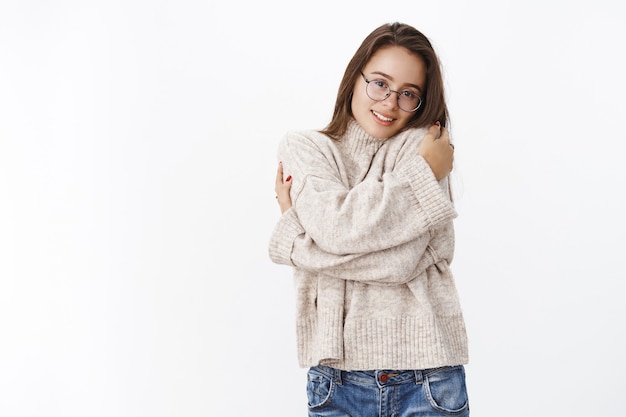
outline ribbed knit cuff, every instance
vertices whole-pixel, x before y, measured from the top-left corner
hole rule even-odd
[[[274,263],[294,266],[291,260],[291,254],[294,241],[297,237],[305,232],[298,219],[294,209],[291,208],[285,211],[277,223],[271,236],[269,246],[269,254],[270,258]]]
[[[429,219],[430,226],[434,227],[442,223],[457,217],[457,213],[452,204],[441,188],[433,173],[425,159],[421,156],[417,156],[412,163],[405,164],[399,171],[399,175],[406,178],[418,202],[421,209],[425,212]]]

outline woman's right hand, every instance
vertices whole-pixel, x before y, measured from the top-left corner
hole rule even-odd
[[[442,128],[438,122],[430,127],[421,144],[420,143],[419,154],[426,160],[434,174],[436,179],[440,180],[448,175],[453,170],[454,151],[454,147],[451,143],[449,133],[447,129],[443,127]]]
[[[275,186],[276,198],[280,208],[282,214],[289,209],[292,205],[290,194],[290,190],[292,182],[291,176],[288,176],[283,182],[283,168],[282,163],[279,163],[276,176]]]

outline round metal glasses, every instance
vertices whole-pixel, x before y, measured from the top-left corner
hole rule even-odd
[[[366,84],[366,93],[369,98],[375,101],[382,101],[388,98],[392,93],[396,93],[398,95],[397,102],[400,109],[406,112],[414,112],[419,109],[422,103],[421,97],[415,93],[409,90],[398,91],[392,90],[390,88],[386,82],[382,80],[368,80],[362,72],[360,72]]]

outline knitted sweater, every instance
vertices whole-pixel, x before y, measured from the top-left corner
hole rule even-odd
[[[280,217],[270,238],[269,253],[272,262],[293,266],[296,293],[298,356],[300,366],[307,367],[322,364],[346,370],[399,369],[420,369],[468,363],[466,330],[450,266],[454,250],[454,234],[452,220],[456,215],[448,190],[447,178],[437,182],[428,164],[418,153],[418,147],[427,129],[411,129],[387,139],[377,139],[368,134],[353,120],[343,138],[336,141],[316,131],[289,132],[280,142],[278,156],[286,174],[293,176],[291,194],[293,206]]]

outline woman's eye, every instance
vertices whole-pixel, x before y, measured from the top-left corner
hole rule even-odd
[[[401,94],[405,97],[414,100],[412,99],[416,99],[418,97],[417,94],[414,93],[408,90],[403,90]]]
[[[383,81],[379,80],[376,80],[372,81],[377,87],[385,89],[387,88],[387,84]]]

